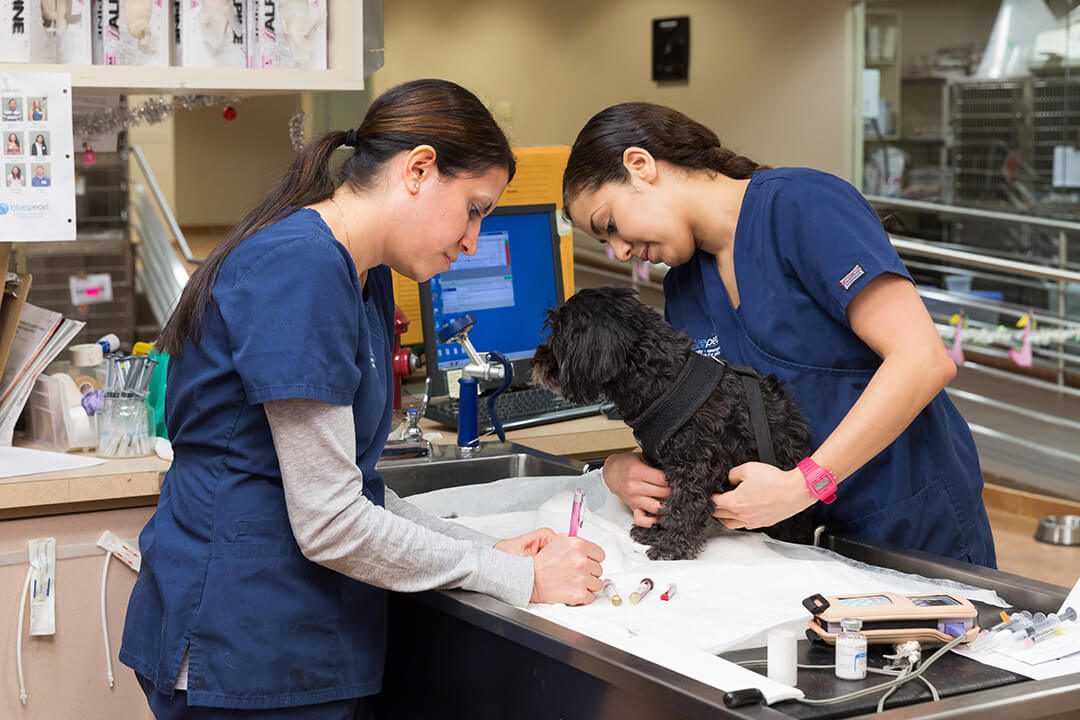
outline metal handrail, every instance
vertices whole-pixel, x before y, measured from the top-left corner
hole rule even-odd
[[[140,168],[157,206],[160,210],[163,218],[176,243],[179,248],[184,259],[191,264],[198,265],[204,262],[205,258],[198,258],[194,256],[178,223],[169,206],[143,153],[139,146],[132,146],[130,149]]]
[[[896,250],[916,255],[950,261],[957,264],[986,269],[991,269],[1026,276],[1068,283],[1080,283],[1080,272],[1039,266],[1003,259],[984,256],[979,254],[939,247],[935,244],[919,241],[890,234],[890,239]]]
[[[132,233],[138,238],[135,248],[139,261],[137,267],[140,284],[155,319],[160,326],[164,326],[189,279],[189,265],[183,263],[176,250],[179,245],[189,262],[193,259],[177,223],[140,148],[132,147],[131,152],[136,161],[137,170],[133,169],[129,184]]]
[[[866,195],[865,198],[873,205],[921,211],[953,217],[962,217],[993,222],[1001,222],[1025,225],[1050,229],[1080,232],[1080,222],[1067,221],[1041,217],[944,204],[887,197],[876,195]]]

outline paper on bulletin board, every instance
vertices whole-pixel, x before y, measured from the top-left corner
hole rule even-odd
[[[65,73],[32,73],[10,72],[0,74],[0,170],[0,242],[27,242],[72,241],[76,235],[75,179],[73,153],[71,76]]]

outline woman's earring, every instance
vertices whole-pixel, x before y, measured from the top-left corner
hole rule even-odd
[[[413,186],[414,191],[418,191],[420,186],[420,184],[418,183],[414,183]]]

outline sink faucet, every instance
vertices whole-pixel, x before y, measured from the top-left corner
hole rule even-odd
[[[491,392],[485,392],[489,417],[500,440],[505,443],[505,435],[497,414],[495,401],[511,384],[513,377],[513,369],[509,360],[501,353],[489,352],[483,357],[476,350],[469,338],[469,334],[475,324],[474,318],[469,313],[452,320],[438,330],[438,340],[444,344],[454,342],[459,343],[471,361],[462,370],[462,375],[459,379],[458,450],[463,457],[470,457],[479,450],[479,427],[477,409],[479,381],[501,381],[500,385]]]
[[[430,377],[425,384],[425,389],[420,408],[410,408],[406,410],[406,421],[407,425],[402,435],[402,439],[387,441],[380,456],[380,460],[389,460],[409,458],[433,457],[433,447],[431,442],[424,438],[419,424],[426,411],[430,395]]]

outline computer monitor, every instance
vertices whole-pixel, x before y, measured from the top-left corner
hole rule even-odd
[[[545,311],[562,303],[563,299],[559,240],[556,230],[554,204],[498,207],[481,222],[477,251],[473,257],[461,253],[451,269],[420,285],[421,311],[427,371],[433,396],[457,395],[457,380],[469,359],[458,343],[441,344],[435,331],[449,321],[468,313],[477,321],[469,337],[479,352],[497,351],[507,356],[513,363],[515,385],[527,383],[536,346],[541,342]]]

